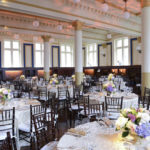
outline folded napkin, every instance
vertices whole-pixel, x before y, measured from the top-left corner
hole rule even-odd
[[[74,128],[72,128],[68,130],[68,132],[76,134],[83,136],[87,135],[86,134],[84,131],[78,130]]]
[[[112,121],[105,117],[104,119],[103,117],[103,120],[107,126],[109,126],[113,125]]]

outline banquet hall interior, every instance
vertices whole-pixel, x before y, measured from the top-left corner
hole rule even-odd
[[[0,0],[0,150],[150,150],[150,82],[150,0]]]

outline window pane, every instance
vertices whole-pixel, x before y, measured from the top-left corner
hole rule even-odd
[[[94,44],[94,51],[96,51],[96,44]]]
[[[70,46],[66,46],[66,52],[71,52],[71,47]]]
[[[13,43],[13,49],[19,49],[19,42],[15,41]]]
[[[96,53],[94,53],[93,56],[93,66],[96,66],[97,64]]]
[[[89,47],[89,51],[93,51],[93,45],[90,45]]]
[[[11,51],[9,51],[5,50],[4,53],[4,67],[11,67]]]
[[[4,41],[4,48],[6,48],[10,49],[11,47],[11,42],[9,41]]]
[[[128,38],[124,39],[124,46],[128,46],[128,39],[126,39]]]
[[[64,67],[65,67],[65,54],[63,53],[61,53],[61,66]]]
[[[13,51],[13,67],[19,67],[20,66],[19,57],[19,51]]]
[[[67,59],[66,63],[66,67],[71,67],[72,66],[72,62],[71,55],[72,54],[68,53],[66,55],[66,61]]]
[[[61,51],[65,52],[63,51],[65,51],[65,46],[61,46]]]
[[[36,52],[35,55],[36,60],[35,64],[36,62],[36,67],[41,67],[42,66],[41,63],[41,53],[40,52]]]
[[[42,46],[42,49],[40,50],[44,50],[44,44],[40,45]]]
[[[117,49],[117,65],[122,65],[122,49]]]
[[[122,40],[117,40],[117,47],[122,47]]]
[[[40,43],[36,43],[35,46],[36,51],[37,50],[41,50],[41,44]]]
[[[124,65],[129,65],[129,61],[128,63],[129,59],[128,48],[124,48]]]

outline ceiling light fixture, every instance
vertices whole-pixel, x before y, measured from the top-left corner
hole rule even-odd
[[[105,0],[104,1],[101,7],[101,8],[103,12],[107,12],[109,8],[109,7]]]
[[[125,19],[129,19],[130,18],[130,14],[127,9],[127,1],[129,0],[123,0],[125,3],[125,7],[124,14],[123,14]]]
[[[39,23],[40,24],[38,20],[34,20],[33,23],[34,28],[35,27],[39,27]]]
[[[112,37],[113,36],[109,33],[108,35],[107,33],[107,39],[111,39]]]
[[[59,23],[57,26],[57,30],[61,31],[63,28],[62,24]]]

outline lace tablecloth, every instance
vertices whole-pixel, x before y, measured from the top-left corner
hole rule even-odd
[[[121,133],[115,131],[115,128],[109,128],[105,126],[99,126],[101,125],[97,122],[91,122],[93,123],[89,123],[78,126],[74,129],[74,133],[67,132],[60,140],[57,146],[57,150],[149,150],[150,148],[150,143],[149,145],[150,139],[150,138],[149,138],[142,140],[141,140],[134,144],[126,141],[121,138]],[[77,134],[77,131],[81,131],[85,133],[85,135],[83,135]]]
[[[132,93],[127,93],[123,92],[121,93],[116,93],[111,96],[114,97],[112,96],[117,97],[119,97],[123,96],[124,97],[123,102],[123,108],[137,107],[138,105],[138,96],[136,94]],[[90,101],[91,104],[104,102],[105,100],[105,93],[102,93],[95,92],[91,93],[88,93],[84,95],[89,95]]]
[[[66,87],[68,85],[62,85],[64,84],[60,85],[48,85],[47,87],[48,91],[53,92],[57,93],[56,94],[57,97],[58,95],[58,87]],[[70,96],[73,97],[73,86],[69,85],[68,88]]]
[[[5,105],[2,105],[0,102],[0,110],[4,110],[13,109],[11,108],[15,107],[15,127],[16,131],[15,135],[17,136],[17,140],[19,136],[18,133],[18,128],[22,128],[22,127],[26,128],[26,125],[27,127],[30,123],[30,105],[39,105],[40,103],[39,101],[30,99],[22,99],[24,98],[17,99],[17,98],[6,102]],[[5,134],[4,137],[6,136]]]

